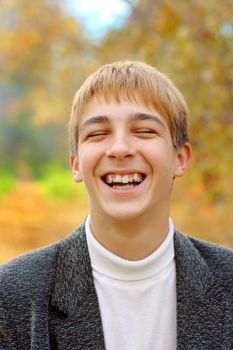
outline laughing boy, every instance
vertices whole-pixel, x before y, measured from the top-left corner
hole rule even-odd
[[[17,258],[3,265],[0,269],[0,349],[39,350],[53,349],[66,350],[78,349],[137,350],[233,350],[233,254],[230,250],[186,236],[176,230],[169,215],[172,186],[175,178],[185,174],[191,155],[187,126],[188,110],[183,96],[166,76],[152,67],[141,62],[114,62],[101,68],[88,77],[75,96],[69,125],[69,134],[71,155],[70,160],[75,182],[84,182],[89,198],[89,214],[84,223],[73,233],[64,240]]]

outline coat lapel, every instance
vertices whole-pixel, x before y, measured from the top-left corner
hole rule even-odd
[[[222,349],[222,327],[224,319],[224,301],[221,296],[224,295],[222,287],[217,285],[212,274],[203,258],[190,239],[177,232],[176,231],[174,239],[177,281],[177,350],[213,350]]]
[[[62,242],[58,256],[57,270],[55,279],[55,283],[51,301],[50,313],[51,317],[50,324],[51,343],[54,344],[54,349],[64,350],[83,349],[81,350],[90,349],[101,350],[105,348],[99,307],[92,274],[91,264],[88,251],[84,227],[83,224],[76,232]]]
[[[55,278],[55,282],[50,305],[50,315],[49,332],[51,336],[51,350],[57,349],[62,350],[88,349],[105,350],[101,319],[97,296],[95,289],[85,233],[84,224],[78,230],[61,243],[58,255],[57,270]],[[222,329],[225,313],[225,304],[222,297],[223,293],[221,285],[217,285],[210,270],[205,261],[190,239],[175,231],[174,239],[177,286],[177,350],[216,350],[223,349]]]

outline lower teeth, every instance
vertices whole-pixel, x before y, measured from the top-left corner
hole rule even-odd
[[[112,188],[117,189],[124,190],[125,188],[125,190],[129,189],[133,189],[135,186],[131,184],[132,185],[123,185],[121,186],[117,185],[113,185]]]

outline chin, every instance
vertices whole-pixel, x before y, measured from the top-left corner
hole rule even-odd
[[[107,216],[111,219],[115,221],[122,222],[135,221],[144,214],[142,210],[130,210],[129,208],[125,210],[121,209],[122,210],[109,210],[104,214]]]

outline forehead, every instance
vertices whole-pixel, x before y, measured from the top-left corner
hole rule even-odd
[[[142,115],[153,115],[162,120],[166,125],[166,120],[161,115],[155,108],[147,106],[147,105],[138,99],[133,99],[122,96],[118,101],[112,96],[107,99],[103,96],[99,96],[93,98],[88,102],[83,110],[80,114],[78,120],[80,126],[85,121],[94,117],[100,116],[105,118],[99,119],[99,121],[108,121],[126,119],[130,121],[134,119],[135,120],[143,120]],[[142,116],[139,118],[132,118],[138,115]],[[98,122],[98,117],[94,119]]]

